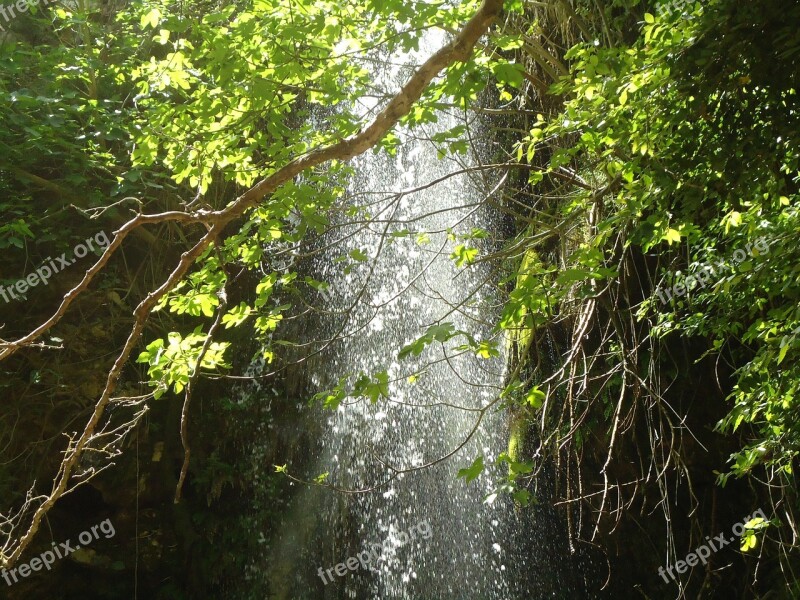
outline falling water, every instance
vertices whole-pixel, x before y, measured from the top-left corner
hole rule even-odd
[[[332,388],[344,377],[388,372],[388,397],[343,402],[335,411],[318,409],[316,439],[305,447],[306,480],[327,472],[327,482],[345,490],[372,490],[355,494],[302,486],[293,499],[279,534],[270,542],[269,577],[271,598],[437,598],[492,599],[529,598],[510,574],[521,570],[511,542],[522,528],[514,507],[505,496],[486,502],[502,473],[492,465],[508,443],[504,416],[493,407],[481,417],[477,410],[493,401],[502,388],[505,367],[503,357],[482,358],[455,348],[466,341],[463,336],[429,346],[417,357],[397,359],[400,348],[422,335],[429,326],[449,322],[479,339],[491,339],[496,285],[488,264],[458,268],[450,257],[459,236],[477,227],[496,231],[497,223],[482,201],[497,181],[478,182],[465,175],[443,177],[474,163],[474,156],[462,162],[438,158],[436,145],[425,138],[459,124],[459,117],[441,111],[437,123],[423,131],[398,130],[401,143],[395,156],[385,153],[365,155],[354,162],[355,173],[348,191],[351,197],[370,198],[372,223],[345,225],[323,243],[341,240],[325,254],[332,258],[361,252],[369,258],[355,263],[348,274],[335,260],[317,263],[315,277],[330,283],[329,295],[318,303],[329,312],[308,336],[309,340],[333,340],[312,360],[304,362],[311,393]],[[380,558],[338,575],[335,566],[370,549],[370,544],[381,544]],[[468,485],[456,476],[458,469],[468,466],[480,454],[488,470]],[[443,36],[428,35],[418,52],[390,62],[410,62],[423,58],[443,43]],[[399,68],[375,68],[375,79],[395,91],[404,74]],[[441,463],[411,472],[397,473],[440,460],[464,445]],[[441,178],[442,182],[418,191],[411,191]]]

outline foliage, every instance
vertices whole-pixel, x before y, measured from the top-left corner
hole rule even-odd
[[[788,497],[793,493],[795,463],[800,447],[797,415],[800,337],[798,246],[791,243],[800,225],[798,72],[800,10],[795,2],[712,0],[685,5],[681,11],[645,11],[639,0],[533,3],[506,1],[507,27],[495,29],[470,60],[453,64],[429,86],[401,122],[416,132],[437,121],[437,110],[481,108],[481,97],[491,93],[512,114],[532,96],[538,103],[506,161],[523,172],[520,195],[501,206],[516,220],[516,235],[494,256],[485,249],[486,230],[449,234],[446,254],[460,270],[491,259],[505,259],[507,287],[495,332],[511,341],[510,377],[496,400],[516,418],[539,424],[540,448],[550,459],[581,455],[587,443],[607,453],[602,474],[622,445],[620,432],[641,404],[648,418],[667,412],[660,375],[670,372],[669,344],[690,341],[703,345],[695,360],[711,357],[731,366],[722,383],[730,401],[715,430],[737,443],[727,471],[719,474],[720,485],[742,477],[758,487],[762,477]],[[426,29],[456,30],[475,12],[478,2],[254,0],[221,3],[149,0],[124,6],[112,19],[83,1],[20,20],[46,39],[20,36],[0,46],[0,134],[1,248],[35,262],[98,229],[96,215],[119,225],[129,217],[128,203],[147,212],[178,210],[195,216],[226,208],[250,186],[312,151],[355,135],[395,90],[372,77],[366,66],[398,49],[417,53]],[[302,260],[325,252],[314,245],[335,230],[335,216],[370,222],[373,208],[347,191],[352,167],[337,159],[293,178],[232,224],[161,301],[138,358],[155,396],[184,393],[193,374],[229,371],[238,335],[258,342],[258,353],[270,363],[293,348],[291,322],[308,316],[308,295],[328,285],[303,274]],[[398,349],[398,359],[423,362],[431,346],[444,343],[487,360],[500,355],[498,344],[441,320]],[[132,281],[120,292],[145,297],[169,275],[171,251],[191,247],[201,227],[160,227],[146,283]],[[345,375],[331,388],[311,398],[332,410],[348,400],[388,401],[389,370]],[[494,493],[510,493],[521,506],[534,501],[526,486],[539,466],[510,451],[495,461],[509,470]],[[443,160],[469,152],[474,132],[463,124],[431,136]],[[557,10],[566,11],[561,40],[584,39],[563,55],[539,34]],[[355,248],[333,262],[345,272],[371,259],[368,249]],[[749,523],[741,548],[752,549],[768,529],[761,521]],[[485,471],[483,454],[457,473],[468,484]],[[402,140],[390,131],[375,150],[396,156]],[[387,237],[415,236],[421,246],[431,239],[427,232],[404,229]],[[714,281],[698,285],[710,264]],[[687,274],[696,282],[679,292]]]
[[[570,406],[566,419],[558,401],[549,406],[551,419],[542,418],[542,447],[558,458],[563,447],[579,448],[599,422],[608,428],[606,469],[623,444],[617,433],[642,404],[650,424],[663,420],[665,384],[658,374],[672,368],[668,348],[678,341],[701,341],[705,350],[694,357],[698,362],[709,356],[730,366],[729,413],[715,425],[719,433],[735,437],[739,446],[730,459],[730,471],[718,476],[723,487],[731,476],[759,481],[762,475],[784,501],[794,498],[793,468],[800,446],[796,409],[799,321],[797,245],[789,241],[798,228],[800,168],[797,151],[800,132],[797,70],[790,65],[800,51],[800,36],[792,24],[800,15],[798,4],[769,1],[746,4],[720,0],[690,4],[679,12],[643,13],[640,35],[630,44],[581,43],[565,54],[571,72],[550,89],[565,99],[563,109],[539,116],[516,148],[516,159],[540,166],[527,180],[548,198],[548,215],[576,226],[571,236],[541,219],[521,234],[514,247],[542,250],[542,238],[558,235],[562,248],[557,269],[524,261],[517,271],[531,277],[520,278],[505,307],[501,327],[511,330],[543,328],[566,316],[574,321],[575,334],[548,388]],[[556,177],[571,179],[568,195],[547,195]],[[750,548],[763,528],[749,529],[743,544]],[[665,474],[668,463],[652,465]]]
[[[536,149],[539,137],[580,135],[579,142],[552,157],[549,168],[556,169],[576,155],[591,163],[594,176],[606,181],[621,177],[621,186],[588,244],[574,256],[581,267],[595,268],[613,255],[612,236],[625,231],[625,246],[638,246],[645,252],[658,251],[668,261],[655,288],[663,286],[671,271],[682,269],[694,275],[703,264],[723,260],[719,279],[663,306],[655,294],[641,304],[639,316],[656,316],[655,334],[662,337],[680,335],[705,337],[716,353],[727,353],[739,366],[732,398],[736,407],[719,428],[732,432],[744,422],[754,423],[761,438],[737,454],[732,470],[741,476],[759,463],[788,468],[798,449],[791,413],[797,375],[796,340],[798,321],[796,289],[797,263],[793,246],[785,244],[798,225],[797,91],[791,78],[765,76],[765,67],[753,53],[733,54],[741,60],[720,66],[719,55],[734,46],[755,44],[748,29],[734,42],[714,34],[752,22],[753,13],[719,1],[703,9],[698,3],[688,19],[668,23],[647,15],[640,42],[632,48],[575,47],[567,56],[573,60],[573,80],[556,88],[573,96],[560,117],[542,130],[534,129],[522,146]],[[800,37],[778,24],[782,8],[766,2],[768,23],[776,27],[775,36],[785,44],[779,55],[788,56],[800,50]],[[584,195],[567,208],[567,215],[587,208],[591,198]],[[577,271],[576,275],[591,291],[593,273]],[[612,270],[595,269],[601,282],[617,274]],[[570,286],[564,270],[556,281],[557,290]],[[732,256],[738,249],[748,255],[737,263]],[[768,239],[768,249],[755,247],[755,240]],[[689,252],[674,251],[671,245],[685,243]]]

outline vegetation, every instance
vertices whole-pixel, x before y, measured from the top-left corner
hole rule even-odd
[[[479,147],[492,158],[453,176],[485,170],[504,178],[500,194],[485,193],[484,203],[505,214],[510,231],[453,232],[444,252],[460,270],[488,263],[498,276],[502,307],[491,340],[443,320],[395,350],[414,378],[432,346],[444,345],[487,359],[506,356],[509,378],[480,415],[499,408],[509,415],[509,444],[496,494],[510,493],[520,510],[545,500],[561,507],[571,543],[602,546],[611,564],[609,593],[623,597],[635,587],[647,597],[711,597],[715,590],[751,597],[794,597],[798,592],[796,546],[800,311],[800,251],[792,242],[800,226],[799,2],[715,0],[660,5],[633,0],[485,0],[481,3],[266,0],[97,4],[80,0],[74,5],[42,5],[8,23],[0,48],[0,156],[2,279],[4,289],[99,231],[115,232],[112,241],[15,302],[0,304],[0,352],[6,408],[0,415],[3,496],[0,564],[10,569],[35,545],[48,516],[84,485],[107,492],[114,461],[131,474],[130,445],[165,438],[178,468],[156,466],[147,474],[192,514],[176,512],[183,544],[215,518],[207,505],[249,484],[235,474],[232,446],[213,447],[209,436],[258,420],[234,402],[232,386],[254,360],[264,361],[275,389],[288,389],[288,365],[318,353],[330,339],[301,348],[295,331],[330,309],[318,300],[328,284],[312,277],[309,262],[323,257],[344,272],[377,259],[359,249],[339,257],[323,242],[346,224],[385,225],[368,200],[348,188],[352,158],[367,152],[395,154],[403,143],[398,126],[422,136],[444,111],[483,116],[486,131],[465,123],[430,137],[444,160],[456,160]],[[667,590],[654,571],[760,507],[770,518],[753,520],[742,539],[737,573],[723,571],[713,558]],[[346,374],[333,389],[319,391],[311,400],[333,410],[346,401],[391,402],[388,371]],[[412,60],[402,89],[385,89],[367,67],[402,49]],[[280,495],[280,480],[301,481],[276,450],[269,494]],[[446,30],[452,41],[430,56],[418,53],[426,30]],[[216,390],[222,399],[207,415],[197,416],[197,389]],[[468,486],[485,469],[484,456],[466,458],[459,475]],[[390,221],[385,238],[412,237],[424,246],[427,234]],[[538,487],[537,478],[552,468],[559,484],[552,499]],[[325,473],[304,485],[340,489]],[[630,563],[653,577],[619,574]],[[620,538],[643,540],[620,551]],[[118,502],[133,511],[133,497]]]

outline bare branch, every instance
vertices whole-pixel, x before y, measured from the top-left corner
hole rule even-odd
[[[116,388],[124,368],[137,344],[152,311],[162,297],[177,285],[197,258],[220,236],[227,225],[255,206],[264,198],[305,170],[334,159],[349,160],[375,146],[400,119],[407,114],[429,84],[443,69],[455,62],[467,60],[475,44],[502,11],[502,0],[484,0],[479,9],[455,38],[429,58],[414,74],[367,128],[354,136],[328,147],[321,148],[291,162],[258,183],[223,210],[188,213],[180,212],[138,216],[127,223],[115,234],[115,238],[97,262],[86,274],[80,284],[68,293],[53,316],[31,333],[0,350],[0,360],[7,358],[20,348],[36,340],[60,320],[73,300],[80,294],[103,267],[131,230],[144,224],[169,220],[204,223],[208,228],[207,233],[189,250],[182,254],[178,264],[161,286],[146,296],[133,312],[135,320],[125,344],[108,374],[106,385],[83,431],[74,444],[69,444],[50,493],[34,511],[27,530],[9,553],[0,555],[0,568],[11,568],[32,541],[45,515],[66,492],[80,458],[93,436],[104,411]]]

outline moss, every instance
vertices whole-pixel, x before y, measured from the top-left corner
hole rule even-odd
[[[513,367],[520,363],[525,364],[527,357],[527,351],[533,339],[533,328],[525,325],[528,311],[523,305],[522,311],[518,318],[520,325],[507,329],[506,344],[506,353],[509,364]],[[525,253],[518,269],[516,281],[515,290],[520,290],[530,286],[529,278],[542,269],[542,262],[535,250],[529,248]]]
[[[527,438],[528,421],[523,411],[516,414],[512,414],[511,418],[507,453],[511,460],[515,462],[519,462],[523,460],[522,456]]]

